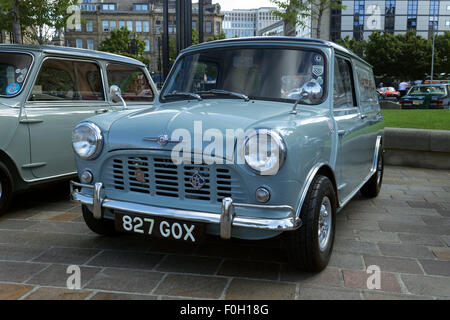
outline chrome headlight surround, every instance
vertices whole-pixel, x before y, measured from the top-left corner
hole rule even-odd
[[[258,129],[248,136],[246,138],[241,150],[242,154],[242,158],[244,159],[246,167],[253,172],[259,175],[276,175],[283,165],[285,161],[286,157],[287,149],[283,139],[277,132],[269,129]],[[267,135],[267,142],[269,139],[277,145],[278,154],[272,155],[269,161],[273,162],[268,166],[263,166],[268,164],[265,161],[264,165],[258,165],[258,158],[261,159],[264,155],[259,154],[261,150],[257,151],[256,158],[255,162],[255,155],[251,155],[246,152],[249,150],[249,143],[258,143],[260,135]]]
[[[82,122],[77,125],[73,131],[72,136],[72,145],[75,152],[81,159],[87,160],[91,160],[97,157],[101,151],[103,146],[103,138],[101,130],[98,126],[91,122]]]

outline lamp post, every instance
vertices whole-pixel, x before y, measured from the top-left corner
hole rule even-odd
[[[137,53],[136,39],[136,35],[133,33],[129,34],[130,42],[128,50],[130,54],[136,55]]]
[[[433,21],[432,38],[432,54],[431,71],[431,81],[433,81],[434,69],[434,62],[435,44],[435,24],[434,15],[433,17]]]

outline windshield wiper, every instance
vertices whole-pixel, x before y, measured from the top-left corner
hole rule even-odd
[[[197,99],[198,101],[202,101],[202,97],[198,94],[189,92],[182,92],[172,91],[174,92],[164,95],[164,98],[169,97],[175,97],[179,96],[190,97]]]
[[[196,92],[201,95],[204,94],[210,94],[225,95],[232,96],[243,99],[244,100],[247,102],[250,100],[249,97],[244,94],[225,90],[216,89],[212,89],[207,91],[202,91]]]

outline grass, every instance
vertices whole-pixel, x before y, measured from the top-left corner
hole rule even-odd
[[[388,127],[406,128],[427,129],[446,130],[450,130],[450,109],[442,110],[398,110],[384,109],[382,110],[385,121],[385,126]]]

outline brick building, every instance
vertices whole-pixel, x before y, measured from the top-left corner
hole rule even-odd
[[[65,44],[66,46],[97,50],[101,42],[110,35],[110,31],[117,28],[125,27],[129,30],[138,34],[139,38],[145,41],[146,45],[144,56],[150,60],[150,71],[159,72],[161,67],[161,53],[163,22],[163,0],[114,0],[95,3],[90,0],[84,0],[80,5],[81,11],[81,16],[82,24],[75,29],[65,31]],[[220,4],[213,4],[211,0],[204,0],[204,40],[218,36],[222,31],[223,14],[220,13]],[[176,29],[175,0],[169,0],[169,37],[176,37]],[[198,29],[198,4],[194,2],[193,6],[192,25],[193,29]]]

